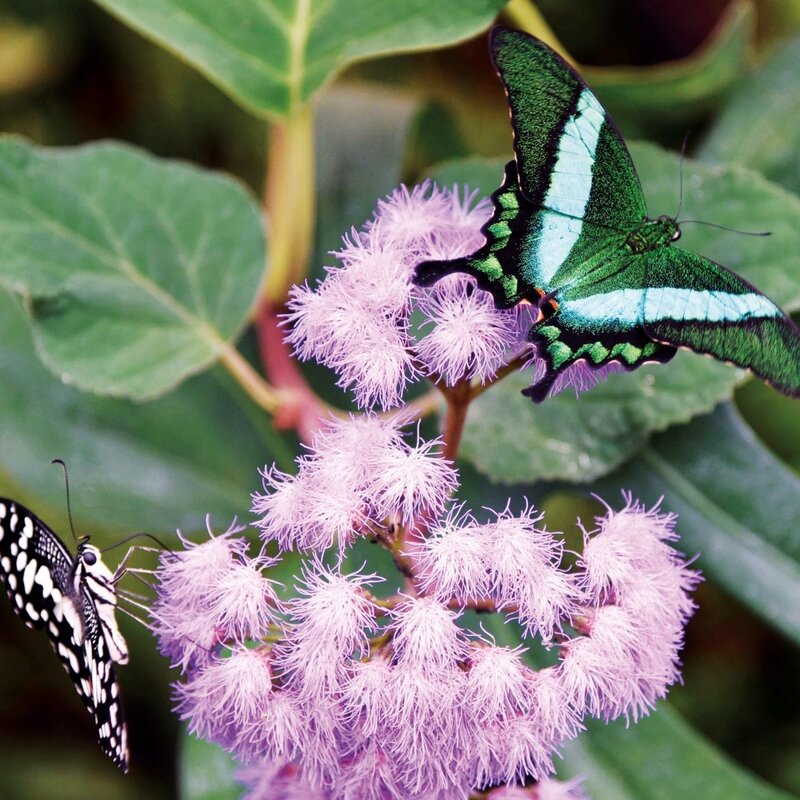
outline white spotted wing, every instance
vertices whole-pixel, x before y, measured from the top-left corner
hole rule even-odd
[[[15,610],[29,628],[45,630],[56,653],[93,718],[101,748],[123,772],[128,772],[128,754],[126,728],[113,664],[127,662],[127,652],[114,618],[116,599],[111,573],[101,560],[99,551],[84,540],[80,542],[77,554],[73,556],[54,532],[33,513],[15,501],[0,498],[0,575]]]

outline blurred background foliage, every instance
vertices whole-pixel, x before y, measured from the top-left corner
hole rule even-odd
[[[60,477],[48,461],[59,455],[71,465],[75,519],[103,545],[142,527],[165,536],[179,526],[186,534],[202,530],[207,512],[221,529],[237,514],[245,518],[258,467],[274,460],[287,469],[298,446],[293,436],[266,428],[259,412],[218,366],[190,380],[163,397],[145,405],[82,394],[59,383],[37,360],[19,303],[3,293],[0,302],[0,491],[29,504],[58,530],[67,531]],[[627,137],[647,139],[675,151],[689,131],[689,154],[713,162],[733,162],[757,170],[792,194],[800,188],[800,0],[602,0],[542,0],[536,6],[513,0],[505,20],[519,25],[542,18],[580,67]],[[259,197],[264,189],[266,124],[172,54],[137,34],[88,0],[4,0],[0,6],[0,130],[23,134],[41,145],[70,146],[109,137],[236,175]],[[345,229],[366,219],[377,199],[401,181],[414,182],[426,174],[478,174],[462,164],[452,173],[436,164],[476,156],[506,159],[511,151],[505,99],[487,58],[484,33],[453,48],[373,59],[349,67],[315,97],[318,219],[312,269],[319,272]],[[88,718],[43,638],[27,634],[6,603],[0,603],[0,789],[3,799],[178,797],[178,725],[169,711],[168,669],[141,627],[122,621],[134,657],[121,674],[133,751],[131,775],[120,777],[96,748]],[[800,659],[791,641],[799,622],[781,618],[769,625],[769,606],[748,594],[746,573],[726,571],[722,557],[699,592],[700,609],[689,628],[683,680],[670,694],[673,706],[700,732],[747,769],[787,792],[800,792]],[[665,508],[685,512],[684,530],[697,512],[702,529],[715,531],[709,508],[726,511],[718,525],[739,526],[742,535],[728,546],[746,553],[755,537],[781,553],[790,575],[797,575],[798,506],[784,501],[800,483],[800,421],[796,402],[751,379],[736,389],[735,408],[660,434],[640,451],[650,427],[630,446],[638,455],[602,481],[607,499],[626,484],[659,494],[654,468],[689,477],[704,502],[667,498]],[[598,508],[567,483],[559,470],[534,484],[494,486],[468,463],[462,464],[465,497],[526,495],[543,504],[550,526],[576,537],[575,514],[588,518]],[[569,757],[588,773],[613,752],[670,763],[675,754],[664,748],[682,724],[666,716],[582,746]],[[192,743],[185,797],[232,797],[227,781],[198,778],[199,765],[213,766],[214,755]],[[699,797],[780,797],[747,784],[714,784],[713,771],[703,788],[681,787]],[[643,788],[630,776],[624,797],[673,798],[677,790],[654,775]],[[310,367],[308,377],[331,402],[346,403],[324,372]],[[698,542],[687,536],[689,550],[728,545],[706,533]],[[713,759],[698,747],[695,768],[712,769]],[[256,347],[248,332],[241,347],[251,357]],[[713,206],[699,211],[703,219],[716,219]],[[731,234],[731,249],[750,246]],[[629,453],[599,470],[606,474]],[[737,453],[749,462],[736,470]]]

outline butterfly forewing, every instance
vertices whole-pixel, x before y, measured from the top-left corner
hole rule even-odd
[[[533,206],[606,228],[626,231],[646,217],[646,207],[639,179],[626,146],[615,125],[581,77],[557,54],[542,42],[522,32],[499,26],[491,32],[490,46],[492,59],[508,95],[514,136],[514,148],[519,171],[519,185],[524,195]]]
[[[127,771],[128,756],[125,724],[107,636],[90,583],[85,577],[85,569],[78,556],[72,556],[57,535],[33,513],[14,501],[0,498],[0,575],[16,612],[28,627],[46,630],[54,649],[93,718],[101,748],[123,771]]]

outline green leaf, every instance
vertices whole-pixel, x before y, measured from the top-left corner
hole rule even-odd
[[[222,4],[207,0],[95,0],[99,4],[137,30],[185,59],[235,100],[257,114],[279,119],[297,111],[318,89],[351,63],[377,56],[445,46],[470,37],[486,27],[505,4],[505,0],[383,0],[296,0],[287,3],[274,0],[240,0],[235,4]]]
[[[234,774],[237,766],[232,757],[217,746],[183,732],[181,738],[179,785],[179,800],[237,800],[243,793],[243,786],[234,780]]]
[[[776,53],[755,73],[742,84],[718,117],[697,154],[705,160],[719,162],[735,162],[753,168],[772,180],[795,192],[800,194],[800,127],[795,122],[800,116],[800,82],[796,79],[800,71],[800,38],[795,38]]]
[[[650,66],[622,67],[581,67],[585,79],[611,111],[623,131],[640,136],[663,134],[665,126],[670,126],[681,135],[688,128],[698,122],[739,78],[746,68],[755,28],[755,10],[751,0],[740,0],[731,3],[708,39],[687,58]]]
[[[244,398],[220,367],[190,380],[166,397],[145,404],[84,394],[59,382],[37,361],[22,309],[6,292],[0,291],[0,436],[0,492],[12,496],[32,507],[57,529],[66,524],[62,475],[49,461],[61,456],[70,468],[73,509],[80,532],[93,533],[99,529],[119,533],[146,530],[161,537],[180,527],[186,533],[203,529],[208,512],[216,530],[227,528],[234,516],[247,519],[251,492],[259,487],[257,468],[276,460],[283,469],[290,469],[293,455],[288,444],[263,421],[263,414]]]
[[[741,370],[683,351],[667,366],[645,366],[631,373],[614,375],[577,399],[569,390],[536,406],[518,393],[529,383],[529,377],[520,373],[506,378],[479,397],[471,406],[461,451],[478,469],[498,482],[532,482],[539,479],[590,480],[610,471],[632,455],[652,434],[711,410],[718,402],[730,398]],[[747,237],[705,226],[686,225],[683,246],[719,261],[747,278],[788,310],[800,308],[800,252],[792,243],[800,226],[800,199],[755,172],[735,165],[717,166],[689,160],[684,163],[684,219],[703,219],[746,230],[772,230],[770,237]],[[652,215],[677,209],[679,157],[654,145],[636,144],[631,146]],[[444,185],[459,182],[486,189],[502,168],[499,160],[471,159],[446,163],[431,174]]]
[[[690,425],[674,429],[668,435],[658,436],[622,469],[603,481],[602,490],[610,494],[623,486],[650,504],[663,495],[665,510],[678,513],[681,547],[688,553],[700,553],[699,564],[705,574],[784,633],[800,643],[800,538],[795,534],[800,513],[800,477],[760,443],[730,404],[720,407],[714,414],[696,419]]]
[[[39,354],[48,367],[64,381],[94,392],[143,400],[165,393],[185,378],[206,368],[226,352],[246,322],[264,270],[265,253],[260,211],[248,193],[235,181],[184,164],[156,159],[128,146],[108,143],[72,149],[42,149],[15,138],[0,139],[0,284],[26,297]]]
[[[507,377],[480,396],[471,406],[462,442],[461,455],[494,480],[513,483],[531,482],[542,479],[558,479],[576,482],[588,481],[605,474],[620,464],[644,444],[649,433],[692,418],[696,414],[711,410],[722,397],[731,395],[735,376],[727,366],[686,353],[680,353],[667,367],[646,366],[630,373],[616,374],[578,397],[569,389],[537,406],[520,392],[531,383],[529,373],[521,372]]]
[[[560,775],[581,775],[584,779],[583,785],[591,800],[684,800],[688,797],[706,800],[789,800],[789,795],[767,784],[737,765],[689,726],[683,718],[665,704],[659,704],[657,711],[630,727],[622,719],[608,725],[598,722],[590,722],[587,731],[563,748],[565,767],[559,770]]]

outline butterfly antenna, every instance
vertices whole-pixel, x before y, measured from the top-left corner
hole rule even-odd
[[[684,177],[684,165],[685,157],[690,131],[687,130],[682,143],[679,168],[679,202],[677,211],[674,217],[676,220],[679,218],[682,208],[683,195]]]
[[[172,553],[174,553],[173,550],[152,534],[145,532],[138,532],[128,536],[121,540],[100,550],[104,553],[121,546],[137,538],[144,537],[149,538],[161,547],[165,551]]]
[[[69,522],[71,531],[73,538],[77,545],[78,541],[75,531],[71,510],[70,491],[67,466],[63,460],[59,458],[56,458],[51,461],[51,464],[59,464],[63,470],[65,483],[67,507]]]
[[[697,220],[691,219],[679,221],[680,226],[691,223],[704,225],[716,228],[722,230],[748,236],[752,236],[763,237],[771,235],[771,232],[760,232],[746,231],[703,220]]]

